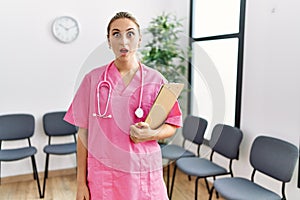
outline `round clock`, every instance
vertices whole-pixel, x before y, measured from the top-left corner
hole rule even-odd
[[[59,41],[63,43],[69,43],[73,41],[78,37],[79,33],[79,25],[77,21],[73,18],[69,16],[62,16],[55,19],[52,25],[52,32],[55,38]]]

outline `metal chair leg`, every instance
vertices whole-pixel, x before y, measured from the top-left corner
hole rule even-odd
[[[33,166],[33,179],[36,180],[37,180],[37,177],[35,172],[34,165]],[[30,158],[32,159],[32,157]],[[33,162],[34,161],[32,161],[32,162]]]
[[[170,200],[172,199],[173,188],[174,186],[175,179],[177,167],[175,163],[174,168],[174,169],[173,173],[171,186],[169,198],[170,198]]]
[[[49,154],[46,154],[46,158],[45,169],[45,176],[43,177],[48,178],[48,172],[49,158]]]
[[[197,200],[198,194],[198,183],[199,177],[197,177],[195,181],[195,200]]]
[[[213,199],[212,198],[213,193],[214,189],[214,186],[212,186],[211,190],[209,192],[209,200]],[[217,193],[217,192],[216,191],[216,193]],[[218,197],[217,196],[217,198],[218,198]]]
[[[219,195],[217,191],[216,192],[216,197],[218,200],[219,196]],[[215,175],[213,178],[214,182],[216,179]],[[233,178],[233,175],[232,176]]]
[[[48,177],[48,172],[49,158],[49,154],[46,154],[46,158],[45,169],[44,174],[43,189],[43,197],[45,195],[46,185],[46,180]]]
[[[41,191],[41,190],[38,174],[36,164],[35,157],[33,156],[31,156],[32,164],[33,169],[34,177],[36,177],[36,178],[38,189],[39,194],[40,198],[43,198],[44,197]]]
[[[210,190],[208,182],[206,178],[204,178],[205,180],[205,182],[208,193],[210,192]]]

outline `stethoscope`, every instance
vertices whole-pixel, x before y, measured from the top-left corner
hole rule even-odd
[[[93,113],[93,116],[103,118],[112,118],[112,116],[111,114],[107,114],[108,110],[109,103],[111,96],[112,88],[111,84],[107,79],[107,74],[109,69],[112,65],[114,62],[113,60],[106,68],[104,74],[104,80],[100,81],[97,86],[96,93],[97,91],[97,105],[98,107],[97,112],[99,113]],[[141,64],[139,62],[139,66],[141,75],[141,87],[140,92],[139,103],[138,107],[135,111],[135,113],[136,117],[141,118],[143,117],[144,113],[143,109],[141,107],[143,91],[144,80],[143,79],[143,69]],[[107,100],[105,106],[104,112],[102,113],[101,114],[100,105],[100,101],[101,97],[100,94],[100,90],[102,87],[106,87],[108,89],[108,93]]]

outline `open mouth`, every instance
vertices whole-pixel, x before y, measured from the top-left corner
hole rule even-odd
[[[128,49],[122,48],[120,51],[121,54],[126,54],[130,51]]]

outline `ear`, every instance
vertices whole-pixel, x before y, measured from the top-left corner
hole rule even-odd
[[[139,38],[138,47],[140,47],[142,40],[142,35],[140,35]]]
[[[108,34],[107,36],[107,40],[109,48],[111,48],[110,40]]]

